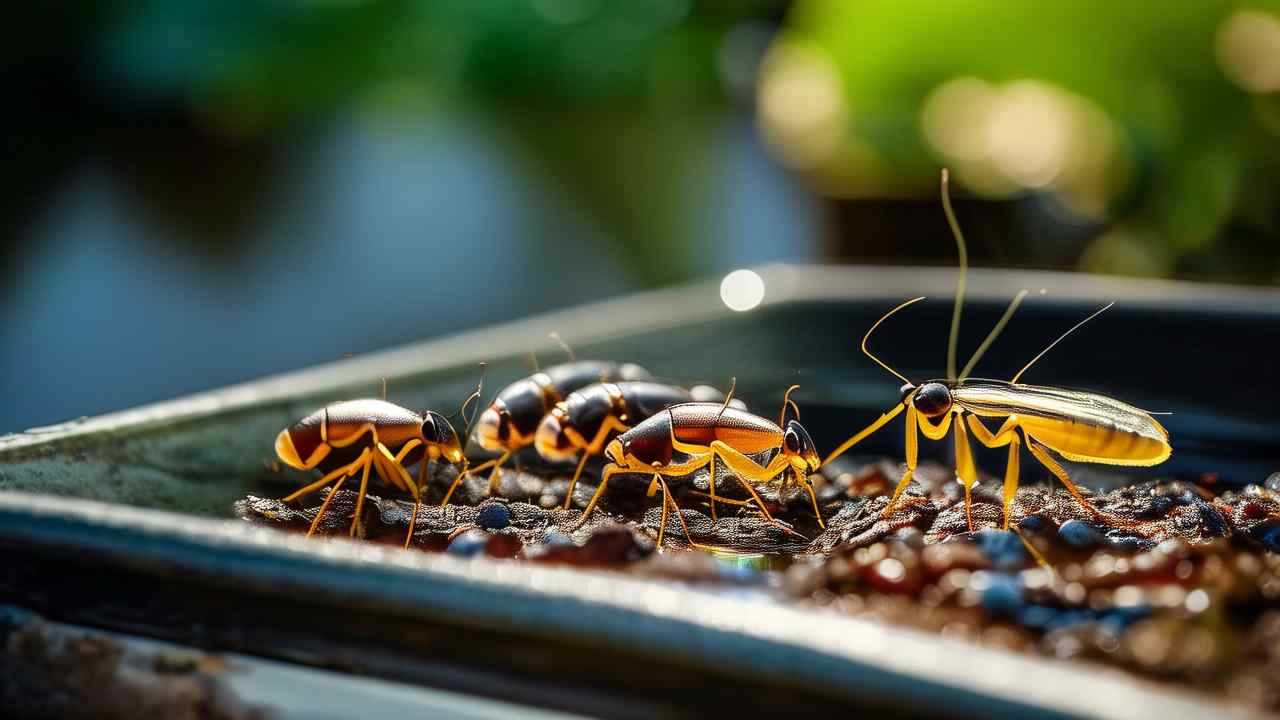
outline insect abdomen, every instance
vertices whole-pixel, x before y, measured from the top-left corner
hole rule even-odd
[[[1019,416],[1019,424],[1036,440],[1061,454],[1069,460],[1131,466],[1145,466],[1159,464],[1169,457],[1171,449],[1166,440],[1146,434],[1103,425],[1029,416]]]
[[[714,403],[689,403],[673,406],[670,410],[676,422],[676,438],[683,442],[707,446],[713,441],[719,440],[741,452],[749,455],[777,448],[781,442],[782,430],[773,422],[744,411]]]

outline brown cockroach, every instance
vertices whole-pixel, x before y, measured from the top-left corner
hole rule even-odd
[[[726,396],[717,389],[704,385],[688,388],[648,381],[625,381],[614,383],[597,383],[573,392],[544,416],[535,433],[534,446],[540,456],[550,462],[578,461],[565,496],[564,507],[570,508],[575,486],[588,460],[600,454],[613,437],[671,406],[691,402],[710,402],[718,404],[725,401]],[[737,400],[730,400],[731,406],[745,411],[746,405]]]
[[[288,466],[301,470],[320,470],[324,476],[284,498],[289,502],[311,493],[336,480],[311,523],[307,536],[313,535],[336,493],[348,478],[360,475],[360,487],[349,535],[355,537],[372,469],[385,485],[411,493],[415,503],[404,545],[409,546],[420,507],[428,461],[442,460],[457,467],[461,476],[467,465],[463,444],[448,418],[434,411],[419,413],[381,399],[360,399],[334,403],[315,411],[279,433],[275,442],[276,455]],[[417,482],[405,468],[419,462]],[[463,406],[479,396],[479,389]]]
[[[820,460],[810,436],[797,419],[786,420],[787,409],[796,407],[789,397],[796,385],[787,391],[778,423],[722,403],[688,403],[672,406],[633,427],[610,442],[605,451],[607,462],[599,484],[583,514],[579,527],[590,517],[612,476],[621,473],[651,474],[650,494],[660,488],[663,493],[662,519],[658,539],[660,548],[669,505],[675,507],[677,517],[689,538],[688,529],[672,498],[665,478],[687,476],[705,466],[710,466],[709,491],[714,519],[716,462],[721,462],[734,474],[768,521],[776,522],[751,483],[767,484],[780,476],[784,491],[790,475],[809,492],[819,524],[825,528],[809,476],[820,468]],[[749,456],[776,451],[772,459],[763,466]],[[684,459],[676,460],[676,453],[684,454]]]
[[[490,495],[496,488],[501,467],[513,454],[533,444],[537,428],[543,417],[575,390],[600,382],[647,380],[651,377],[648,371],[636,364],[596,361],[575,361],[550,367],[513,383],[502,390],[480,416],[475,433],[476,442],[485,450],[501,453],[498,457],[471,468],[457,477],[441,504],[446,504],[465,475],[492,468],[489,484]]]

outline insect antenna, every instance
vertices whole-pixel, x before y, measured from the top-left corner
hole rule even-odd
[[[861,349],[863,353],[890,373],[901,379],[907,384],[911,384],[911,381],[879,359],[866,347],[869,339],[878,326],[894,314],[906,307],[917,302],[925,299],[925,296],[921,296],[902,303],[889,311],[874,323],[864,336],[861,343]]]
[[[1016,310],[1028,293],[1027,289],[1022,289],[1014,298],[985,340],[980,345],[968,362],[961,371],[957,379],[962,381],[968,376],[979,360],[1002,331]]]
[[[1111,302],[1104,306],[1069,329],[1038,354],[1029,362],[1014,376],[1010,382],[1012,384],[1016,384],[1018,380],[1024,373],[1050,350],[1073,332],[1113,306],[1115,302]]]
[[[559,346],[566,354],[571,362],[576,362],[576,357],[573,350],[563,339],[558,332],[553,331],[548,333],[548,337],[556,342]]]
[[[535,351],[529,351],[529,357],[535,374],[536,373],[541,372],[538,359]]]
[[[736,375],[731,380],[731,385],[729,390],[725,397],[723,404],[717,416],[717,424],[725,411],[728,408],[736,389]]]
[[[459,415],[466,420],[464,435],[462,442],[462,449],[464,456],[469,442],[473,425],[479,413],[481,405],[480,401],[483,391],[483,385],[488,363],[480,362],[481,375],[475,390],[464,400],[459,409]],[[466,416],[467,407],[475,401],[475,405],[470,417]]]
[[[800,411],[797,404],[791,400],[791,394],[801,386],[792,384],[785,392],[778,425],[781,427],[785,424],[787,410],[789,406],[794,412],[796,420],[800,420]]]
[[[944,212],[957,244],[959,273],[948,342],[947,359],[947,379],[952,380],[957,379],[956,366],[956,359],[959,328],[967,278],[967,245],[953,210],[949,193],[949,169],[943,168],[941,172],[941,192]]]

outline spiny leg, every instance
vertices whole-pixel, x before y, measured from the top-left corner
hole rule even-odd
[[[509,458],[511,453],[505,451],[502,455],[495,459],[490,460],[473,467],[470,467],[458,473],[445,495],[440,504],[442,507],[447,505],[453,493],[463,480],[469,475],[494,466],[499,466]]]
[[[813,506],[815,517],[821,529],[826,530],[826,525],[821,515],[812,481],[805,477],[803,484],[810,495]]]
[[[1086,500],[1078,488],[1070,479],[1064,468],[1058,463],[1053,458],[1031,435],[1026,435],[1027,446],[1035,458],[1060,480],[1077,501],[1096,518],[1107,523],[1107,517]]]
[[[405,550],[409,548],[413,537],[416,523],[416,519],[420,511],[422,500],[422,493],[425,486],[426,472],[429,463],[431,462],[428,456],[424,454],[420,463],[417,484],[411,486],[413,496],[415,502],[413,512],[410,519],[404,545]]]
[[[358,493],[356,505],[349,533],[349,537],[355,537],[361,518],[362,510],[367,489],[370,470],[374,463],[371,455],[370,461],[365,464],[362,471],[360,487]]]
[[[806,537],[772,517],[763,501],[748,480],[767,483],[788,468],[789,460],[782,454],[776,455],[767,467],[762,467],[741,452],[721,441],[713,441],[710,446],[712,453],[720,459],[731,470],[759,507],[765,519],[789,534],[808,540]]]
[[[710,515],[712,523],[717,522],[716,505],[717,500],[715,490],[716,460],[714,454],[709,463],[709,473],[708,480]]]
[[[909,485],[917,466],[918,460],[917,413],[913,406],[907,409],[905,438],[906,450],[906,462],[907,468],[895,489],[889,502],[881,513],[881,517],[888,517],[902,494]]]
[[[306,537],[311,538],[318,527],[321,519],[327,510],[337,491],[341,488],[348,476],[343,476],[334,485],[327,494],[309,528]]]
[[[588,459],[601,451],[605,441],[613,431],[624,432],[630,428],[611,415],[604,419],[600,428],[592,440],[582,451],[582,457],[579,462],[567,490],[563,506],[564,509],[570,509],[574,490]]]
[[[721,441],[712,441],[710,447],[714,456],[718,456],[733,473],[759,507],[765,518],[771,522],[776,522],[758,494],[748,481],[750,479],[762,482],[767,482],[784,470],[788,460],[779,453],[767,467],[762,467],[741,452]]]
[[[965,418],[975,437],[987,447],[996,448],[1009,445],[1007,466],[1003,487],[1003,509],[1004,515],[1002,529],[1009,530],[1012,505],[1018,488],[1020,471],[1020,439],[1017,432],[1017,417],[1009,417],[994,436],[975,415],[966,414]]]
[[[371,452],[367,447],[354,462],[340,469],[346,471],[326,496],[310,526],[306,536],[311,537],[318,527],[321,519],[344,482],[358,468],[363,467],[366,473],[372,458]],[[333,476],[339,471],[335,471],[325,477]]]
[[[582,527],[586,522],[595,508],[607,485],[608,481],[612,475],[626,471],[612,464],[605,467],[602,473],[601,480],[596,490],[593,494],[579,522],[574,528],[574,531]]]
[[[355,461],[331,471],[318,480],[292,493],[281,500],[281,502],[291,502],[299,498],[323,487],[336,478],[352,474],[366,458],[363,452]]]
[[[679,508],[674,499],[666,482],[662,478],[661,473],[655,473],[654,480],[659,483],[663,491],[663,511],[661,519],[662,524],[659,531],[658,546],[660,551],[662,546],[662,534],[665,529],[667,516],[666,509],[667,503],[670,503],[671,507],[675,512],[677,518],[691,547],[695,548],[702,547],[693,541],[691,534]]]
[[[908,405],[905,403],[899,403],[889,410],[885,411],[880,417],[864,429],[847,440],[827,456],[821,465],[825,466],[861,441],[898,415]]]
[[[977,474],[972,455],[972,449],[968,439],[968,432],[963,422],[955,422],[954,427],[956,462],[956,474],[964,488],[964,500],[967,525],[970,532],[974,532],[974,527],[971,509],[972,504],[971,497],[971,489],[977,481]]]

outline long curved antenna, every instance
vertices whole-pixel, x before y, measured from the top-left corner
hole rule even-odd
[[[1022,301],[1029,292],[1023,288],[1014,298],[985,340],[980,345],[958,376],[957,380],[965,380],[979,360],[1002,331]]]
[[[909,384],[912,382],[907,378],[886,364],[869,351],[867,347],[867,343],[872,334],[878,327],[882,323],[894,314],[908,306],[925,299],[925,296],[921,296],[902,303],[889,311],[873,324],[864,336],[861,343],[861,351],[887,371]]]
[[[572,349],[563,339],[558,332],[553,331],[548,333],[548,337],[556,342],[559,346],[566,354],[571,362],[576,362],[576,355]]]
[[[718,423],[723,414],[729,406],[736,388],[736,375],[731,380],[731,385],[729,391],[726,395],[722,406],[717,416],[717,423]]]
[[[1095,318],[1102,313],[1112,307],[1116,303],[1112,302],[1101,308],[1065,332],[1037,355],[1018,372],[1009,383],[1015,384],[1022,375],[1024,373],[1050,350],[1074,331]]]
[[[480,400],[482,397],[484,380],[487,369],[487,362],[480,362],[481,376],[475,391],[465,399],[460,408],[459,413],[466,420],[462,448],[464,455],[470,440],[472,428],[480,410]],[[466,416],[466,410],[468,405],[474,401],[476,404],[469,419]]]
[[[796,419],[800,420],[800,411],[795,402],[790,399],[792,392],[799,389],[800,385],[791,385],[785,392],[778,424],[781,428],[785,423],[785,415],[789,405],[794,411]]]
[[[956,361],[959,327],[967,280],[967,248],[965,240],[953,210],[949,193],[949,171],[944,167],[941,172],[941,193],[944,212],[957,244],[959,273],[948,342],[947,361],[947,379],[952,380],[957,379],[956,368]]]

